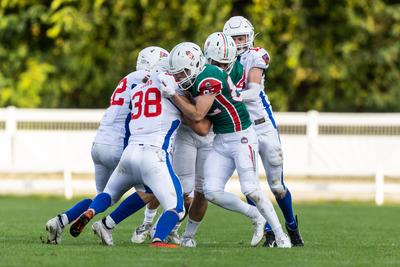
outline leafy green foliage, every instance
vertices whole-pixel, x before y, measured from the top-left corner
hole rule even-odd
[[[255,1],[213,0],[107,1],[103,0],[89,1],[67,0],[39,1],[24,1],[6,0],[0,2],[0,106],[90,108],[106,106],[110,95],[121,77],[134,70],[137,54],[143,48],[150,45],[157,45],[170,50],[177,42],[192,41],[201,45],[210,33],[221,30],[224,23],[232,14],[243,14],[252,21],[256,31],[260,33],[256,39],[255,45],[264,47],[270,52],[272,59],[267,81],[267,92],[276,110],[301,111],[312,109],[323,111],[400,111],[400,9],[400,3],[388,0],[328,0],[324,1],[298,0]]]

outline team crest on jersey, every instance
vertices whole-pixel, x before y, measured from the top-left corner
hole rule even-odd
[[[219,80],[212,78],[208,78],[200,82],[198,87],[199,89],[200,95],[218,94],[222,89],[222,84]]]
[[[269,57],[268,53],[267,53],[262,56],[262,57],[266,64],[268,65],[270,61],[270,57]]]
[[[186,56],[187,54],[188,58],[192,60],[194,57],[194,55],[190,52],[192,51],[186,51]]]

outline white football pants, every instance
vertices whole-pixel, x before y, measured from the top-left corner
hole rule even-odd
[[[236,168],[239,178],[242,193],[253,201],[261,214],[270,224],[273,231],[281,229],[279,220],[271,202],[262,191],[259,182],[257,164],[257,157],[258,147],[257,136],[252,126],[247,129],[240,132],[225,134],[217,134],[213,143],[213,149],[210,153],[205,163],[205,173],[204,192],[207,199],[217,205],[229,210],[235,211],[249,217],[249,213],[250,205],[242,201],[236,196],[230,193],[223,191],[228,180]]]
[[[147,145],[130,144],[124,151],[119,164],[111,176],[109,181],[105,187],[104,192],[110,194],[113,204],[118,201],[126,191],[133,187],[138,191],[153,193],[165,210],[170,210],[175,209],[180,216],[184,212],[183,203],[183,197],[182,188],[179,179],[175,174],[170,161],[168,153],[164,150],[155,146]]]
[[[213,139],[215,135],[212,131],[206,136],[198,136],[188,125],[182,124],[179,128],[176,135],[173,156],[173,167],[176,174],[180,178],[184,193],[189,195],[194,190],[203,194],[204,172],[204,164],[207,157],[212,148]]]
[[[283,177],[283,155],[282,148],[277,127],[276,129],[269,118],[265,122],[255,127],[258,138],[259,150],[259,154],[261,158],[265,171],[268,183],[270,188],[274,195],[280,198],[284,196],[286,192],[286,188],[284,184]]]
[[[112,173],[118,164],[121,158],[123,151],[123,146],[117,146],[95,143],[92,144],[91,154],[95,169],[95,182],[96,186],[97,194],[102,193]]]

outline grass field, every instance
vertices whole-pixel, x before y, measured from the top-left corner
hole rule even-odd
[[[45,235],[44,225],[48,218],[69,207],[74,202],[58,198],[20,197],[0,197],[0,266],[181,266],[200,266],[204,267],[219,266],[343,266],[400,266],[400,234],[398,221],[400,221],[400,207],[392,205],[377,207],[372,204],[348,203],[312,203],[296,205],[296,211],[300,216],[301,231],[306,244],[304,248],[280,249],[253,248],[249,247],[252,231],[250,222],[244,217],[211,205],[198,233],[198,248],[194,249],[179,248],[174,250],[150,248],[146,245],[135,245],[130,242],[131,230],[142,221],[142,211],[121,223],[114,232],[115,247],[102,246],[88,227],[82,235],[76,239],[70,236],[68,231],[64,232],[62,244],[58,246],[42,244],[39,235]]]

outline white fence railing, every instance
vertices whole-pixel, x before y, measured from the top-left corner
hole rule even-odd
[[[275,117],[281,133],[281,139],[284,152],[284,166],[285,174],[291,176],[304,176],[323,177],[328,176],[375,177],[374,193],[377,204],[383,203],[385,191],[390,189],[384,184],[384,177],[400,177],[400,114],[334,113],[319,113],[315,111],[294,113],[275,113]],[[104,110],[48,109],[18,109],[11,107],[0,110],[0,173],[35,173],[60,172],[64,174],[66,196],[72,196],[71,172],[78,173],[93,173],[93,166],[90,155],[91,144]],[[260,173],[264,174],[264,170],[260,167]]]

